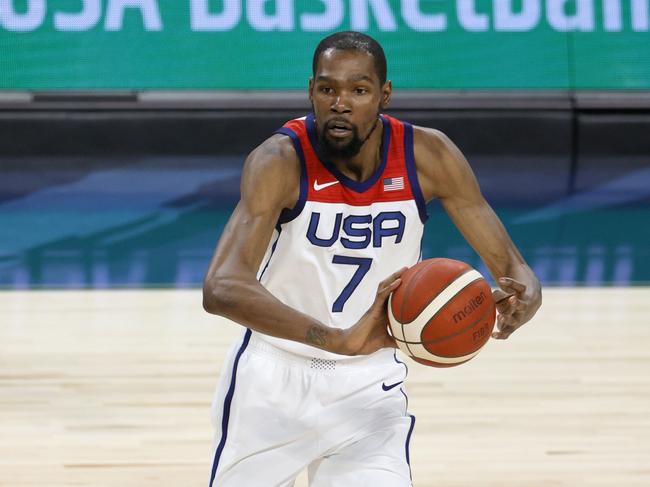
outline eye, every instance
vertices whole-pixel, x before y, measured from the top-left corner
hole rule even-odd
[[[355,89],[355,93],[360,95],[365,94],[369,91],[364,87],[358,87],[356,88]]]
[[[321,92],[325,94],[329,94],[333,93],[333,89],[330,87],[326,86],[322,86],[320,89]]]

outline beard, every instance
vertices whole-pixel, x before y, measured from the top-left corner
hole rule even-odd
[[[325,160],[338,159],[347,159],[357,155],[360,151],[365,141],[360,138],[358,128],[352,125],[351,132],[351,138],[347,142],[332,140],[326,135],[329,128],[327,124],[323,129],[317,128],[318,138],[318,152]]]
[[[378,109],[374,124],[367,135],[361,139],[357,125],[351,125],[351,138],[347,141],[333,140],[327,136],[328,129],[335,125],[336,121],[331,121],[323,127],[316,125],[318,147],[316,149],[317,154],[322,160],[329,161],[336,159],[348,159],[357,155],[365,143],[373,133],[378,124],[380,111]]]

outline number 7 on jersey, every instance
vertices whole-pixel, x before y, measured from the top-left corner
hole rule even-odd
[[[370,269],[372,262],[372,258],[353,257],[337,255],[334,255],[332,261],[334,264],[353,265],[358,266],[351,279],[334,302],[332,308],[332,312],[341,312],[345,304]]]

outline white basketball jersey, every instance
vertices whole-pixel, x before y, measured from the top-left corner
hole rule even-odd
[[[327,326],[344,329],[353,326],[373,303],[379,283],[401,267],[414,265],[420,260],[423,225],[427,217],[425,204],[417,178],[413,149],[413,130],[412,125],[382,114],[383,131],[381,164],[367,181],[357,182],[345,176],[331,163],[319,160],[315,150],[317,137],[314,116],[310,115],[290,121],[276,132],[290,137],[301,162],[300,197],[294,209],[282,211],[258,274],[261,284],[283,303],[317,319]],[[261,338],[284,350],[309,357],[339,360],[348,358],[293,341],[257,334]]]

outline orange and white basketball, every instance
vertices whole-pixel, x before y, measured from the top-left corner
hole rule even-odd
[[[475,357],[490,337],[495,324],[496,310],[490,286],[480,273],[464,262],[443,258],[433,258],[421,262],[408,269],[402,276],[402,284],[389,296],[388,315],[391,332],[401,350],[419,363],[436,367],[449,367],[461,364]]]

